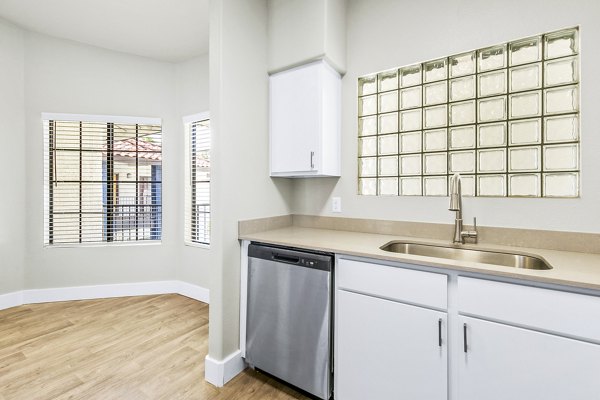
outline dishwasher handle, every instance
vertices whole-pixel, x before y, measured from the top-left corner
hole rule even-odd
[[[273,261],[297,265],[300,261],[300,257],[291,256],[278,253],[273,253],[272,258]]]
[[[296,266],[326,271],[331,273],[333,264],[333,254],[321,252],[313,252],[292,248],[280,247],[256,243],[251,243],[248,248],[248,254],[249,260],[255,259],[260,260],[266,260],[278,263],[288,264]]]

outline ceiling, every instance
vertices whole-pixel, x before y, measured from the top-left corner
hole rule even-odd
[[[28,30],[60,38],[67,39],[116,51],[172,62],[183,61],[208,52],[209,22],[209,0],[14,0],[0,0],[0,17],[5,19]]]

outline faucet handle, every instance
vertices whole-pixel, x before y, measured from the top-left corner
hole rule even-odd
[[[478,243],[478,237],[479,235],[477,231],[477,220],[475,216],[473,219],[473,229],[472,231],[468,231],[468,237],[472,239],[475,244]]]
[[[466,230],[461,232],[461,238],[464,245],[466,237],[476,244],[478,241],[477,222],[476,217],[474,217],[473,220],[473,229],[471,230]]]

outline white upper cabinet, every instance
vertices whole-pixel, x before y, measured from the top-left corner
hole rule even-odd
[[[270,175],[276,177],[340,176],[341,84],[341,76],[324,61],[319,61],[270,75]]]

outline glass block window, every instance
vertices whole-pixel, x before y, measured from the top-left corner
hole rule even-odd
[[[470,196],[517,197],[579,197],[579,29],[571,28],[497,45],[358,78],[358,193],[364,195],[448,196],[449,177],[456,173],[461,174],[463,193]]]

